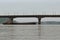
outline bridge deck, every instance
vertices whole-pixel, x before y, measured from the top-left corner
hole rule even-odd
[[[60,15],[0,15],[0,17],[60,17]]]

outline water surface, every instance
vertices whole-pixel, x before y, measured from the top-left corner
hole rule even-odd
[[[42,25],[44,24],[38,25],[2,25],[1,23],[0,28],[0,40],[60,40],[60,25],[58,24],[53,24],[55,25],[49,24],[48,25],[46,24]]]

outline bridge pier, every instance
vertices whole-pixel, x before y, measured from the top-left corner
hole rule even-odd
[[[38,17],[38,24],[41,24],[41,19],[45,17]]]
[[[41,24],[41,17],[38,17],[38,24]]]
[[[3,24],[13,24],[13,17],[9,17],[8,21]]]
[[[9,18],[9,20],[8,24],[12,24],[13,22],[13,18]]]

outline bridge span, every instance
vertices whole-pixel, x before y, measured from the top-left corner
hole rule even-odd
[[[2,24],[26,24],[24,23],[13,23],[13,19],[15,18],[22,17],[34,17],[38,18],[38,24],[41,24],[41,19],[45,17],[60,17],[60,15],[1,15],[0,18],[9,18],[9,20],[5,23]],[[34,23],[26,23],[29,24],[36,24]]]

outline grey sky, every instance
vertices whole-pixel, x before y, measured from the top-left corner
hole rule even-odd
[[[60,0],[0,0],[0,13],[5,13],[3,14],[8,13],[17,13],[17,12],[21,14],[21,13],[25,12],[23,13],[27,14],[25,13],[29,14],[27,13],[31,14],[29,13],[33,14],[31,13],[37,14],[35,13],[40,14],[42,13],[45,14],[47,13],[50,14],[54,13],[57,14],[55,13],[60,14]]]
[[[30,2],[35,1],[42,1],[40,2],[50,1],[54,2],[55,1],[60,1],[60,0],[0,0],[2,2],[12,2],[19,1],[17,2],[21,1],[23,2],[27,1],[25,2],[32,1]]]

